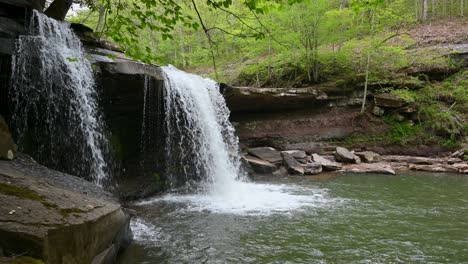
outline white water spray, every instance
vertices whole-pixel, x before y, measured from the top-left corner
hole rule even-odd
[[[181,71],[172,66],[163,67],[165,78],[165,108],[167,135],[166,149],[167,153],[167,165],[172,173],[173,181],[177,181],[177,177],[182,177],[182,182],[189,182],[194,178],[201,180],[197,190],[194,194],[170,194],[146,201],[140,202],[140,206],[162,201],[188,204],[189,210],[236,214],[259,214],[282,213],[298,210],[304,206],[320,207],[330,203],[326,191],[312,188],[303,188],[296,186],[250,183],[242,172],[240,164],[240,157],[238,153],[238,141],[233,127],[229,120],[230,113],[215,81]]]
[[[13,120],[20,142],[27,141],[25,133],[29,133],[28,137],[38,140],[38,157],[45,163],[57,169],[62,169],[69,173],[90,178],[99,185],[103,184],[106,177],[106,164],[104,158],[103,149],[108,145],[103,135],[101,121],[97,111],[95,85],[92,67],[86,56],[81,43],[68,24],[56,21],[34,10],[30,23],[29,35],[19,37],[17,41],[17,50],[13,57],[12,70],[12,82],[10,96],[14,105],[13,114]]]

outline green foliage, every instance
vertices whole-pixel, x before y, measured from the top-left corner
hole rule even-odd
[[[417,100],[417,96],[416,92],[408,89],[393,89],[389,92],[392,94],[397,96],[402,99],[406,102],[409,103],[413,103]]]
[[[383,118],[386,123],[392,127],[391,138],[394,143],[402,144],[425,143],[422,141],[426,140],[424,133],[424,127],[420,124],[415,124],[411,122],[406,121],[400,122],[396,120],[390,116],[386,116]]]

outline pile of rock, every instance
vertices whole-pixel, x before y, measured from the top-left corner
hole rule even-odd
[[[247,154],[243,156],[244,163],[248,163],[254,173],[261,174],[284,175],[315,175],[325,171],[332,171],[367,172],[395,174],[391,166],[385,164],[379,163],[382,160],[380,155],[376,153],[368,151],[362,152],[354,152],[341,147],[337,147],[332,155],[320,155],[317,153],[307,153],[301,150],[293,150],[279,151],[270,147],[259,147],[248,149]]]
[[[468,151],[462,150],[455,152],[450,157],[436,158],[410,156],[388,155],[383,155],[370,151],[355,152],[342,147],[336,147],[331,155],[320,155],[317,153],[307,153],[301,150],[290,150],[280,151],[270,147],[249,148],[243,158],[244,163],[249,167],[251,173],[258,174],[268,174],[281,176],[292,175],[315,175],[327,171],[334,171],[356,173],[370,173],[389,174],[394,175],[396,170],[402,171],[411,170],[434,172],[463,173],[468,173],[468,161],[465,161]]]

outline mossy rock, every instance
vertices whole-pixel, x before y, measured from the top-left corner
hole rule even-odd
[[[11,196],[14,196],[23,199],[27,199],[32,200],[41,201],[45,198],[34,191],[27,188],[14,185],[10,184],[0,183],[0,193]]]

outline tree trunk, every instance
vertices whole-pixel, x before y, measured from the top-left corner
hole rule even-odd
[[[425,21],[427,20],[428,10],[428,0],[423,0],[423,13],[422,20]]]
[[[464,15],[464,0],[460,0],[460,16],[463,17]]]
[[[362,100],[361,110],[360,113],[363,114],[365,110],[366,103],[367,97],[368,84],[369,72],[371,57],[371,53],[370,49],[367,53],[367,60],[365,76],[364,92]]]
[[[98,22],[96,28],[96,32],[102,32],[103,28],[104,19],[106,11],[105,6],[101,4],[100,7],[99,13],[99,17]]]
[[[46,15],[52,18],[57,20],[62,21],[65,19],[67,13],[71,6],[73,2],[73,0],[55,0],[49,7],[45,12]]]

